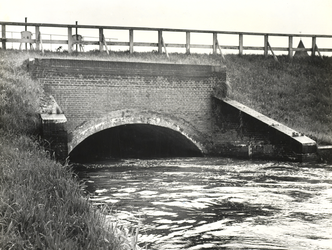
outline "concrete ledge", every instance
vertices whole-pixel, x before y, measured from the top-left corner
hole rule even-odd
[[[56,123],[63,123],[67,122],[67,119],[64,114],[40,114],[42,119],[42,121],[54,121]]]

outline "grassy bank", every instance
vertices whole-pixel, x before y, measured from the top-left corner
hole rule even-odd
[[[307,57],[303,58],[294,58],[292,62],[285,56],[279,58],[279,63],[275,62],[272,58],[266,59],[262,56],[248,56],[230,56],[226,57],[228,78],[232,87],[230,97],[296,130],[305,134],[315,140],[320,144],[332,144],[332,57],[325,57],[324,59]]]
[[[107,221],[102,213],[94,208],[84,196],[81,184],[75,179],[72,172],[68,166],[63,166],[53,161],[41,147],[38,135],[39,127],[39,120],[37,115],[39,107],[39,99],[43,93],[42,87],[36,82],[31,80],[25,71],[20,68],[27,55],[19,52],[8,53],[0,50],[0,157],[0,249],[134,249],[130,246],[129,237],[123,237],[124,233]]]
[[[21,66],[26,58],[42,56],[37,52],[0,51],[0,249],[130,249],[128,240],[121,238],[118,230],[105,222],[104,216],[93,208],[83,196],[82,186],[73,178],[73,174],[68,168],[56,163],[40,148],[38,136],[40,126],[38,117],[39,101],[44,92],[38,82],[32,81]],[[271,57],[267,59],[261,56],[248,56],[226,55],[227,77],[232,88],[229,94],[230,97],[250,107],[315,139],[321,144],[332,144],[332,58],[316,59],[307,58],[290,61],[285,57],[279,57],[280,63],[275,63]],[[170,54],[170,59],[156,53],[114,53],[110,55],[95,53],[84,53],[69,55],[65,53],[49,53],[43,55],[49,57],[94,59],[103,60],[115,60],[175,63],[208,64],[220,64],[221,56]]]
[[[1,130],[0,161],[1,159],[0,178],[1,185],[0,192],[0,249],[132,249],[125,246],[126,241],[121,238],[117,230],[107,223],[103,215],[98,211],[94,210],[88,200],[82,198],[83,194],[82,188],[73,177],[70,170],[51,160],[39,147],[39,143],[26,136],[20,135],[6,134]]]

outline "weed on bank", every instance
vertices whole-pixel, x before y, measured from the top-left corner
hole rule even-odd
[[[118,236],[112,225],[107,223],[104,216],[92,207],[88,200],[83,198],[83,189],[74,178],[68,166],[63,166],[51,160],[45,152],[40,148],[39,143],[26,136],[20,135],[6,134],[0,130],[1,141],[0,148],[0,159],[1,163],[0,174],[0,249],[132,249],[122,246],[125,242]]]

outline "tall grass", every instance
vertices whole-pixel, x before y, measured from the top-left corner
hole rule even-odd
[[[133,240],[126,232],[114,226],[101,211],[96,210],[84,196],[82,185],[76,180],[69,166],[63,166],[53,161],[40,146],[40,141],[38,137],[39,124],[38,120],[39,100],[43,93],[42,86],[37,82],[31,80],[21,66],[29,54],[17,52],[4,52],[0,50],[0,123],[0,242],[0,249],[137,249],[137,237]]]
[[[128,243],[122,239],[101,213],[93,209],[87,200],[83,198],[82,187],[73,178],[72,173],[66,166],[62,166],[47,158],[46,154],[39,147],[38,143],[25,136],[6,135],[1,130],[0,161],[1,159],[0,178],[1,185],[0,194],[0,249],[131,249],[124,246]]]
[[[39,107],[39,100],[43,93],[42,88],[39,83],[31,80],[27,73],[21,69],[22,61],[22,57],[20,56],[8,53],[4,53],[0,50],[0,119],[0,126],[7,131],[13,131],[21,133],[35,133],[39,127],[38,111]]]

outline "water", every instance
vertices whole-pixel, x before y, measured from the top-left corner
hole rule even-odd
[[[281,162],[245,161],[222,158],[178,158],[176,159],[142,160],[124,160],[104,162],[80,166],[79,177],[86,181],[86,190],[90,195],[90,201],[97,206],[107,204],[110,214],[129,228],[139,231],[139,246],[148,249],[186,249],[190,250],[213,249],[332,249],[332,166],[324,164],[306,164]]]

